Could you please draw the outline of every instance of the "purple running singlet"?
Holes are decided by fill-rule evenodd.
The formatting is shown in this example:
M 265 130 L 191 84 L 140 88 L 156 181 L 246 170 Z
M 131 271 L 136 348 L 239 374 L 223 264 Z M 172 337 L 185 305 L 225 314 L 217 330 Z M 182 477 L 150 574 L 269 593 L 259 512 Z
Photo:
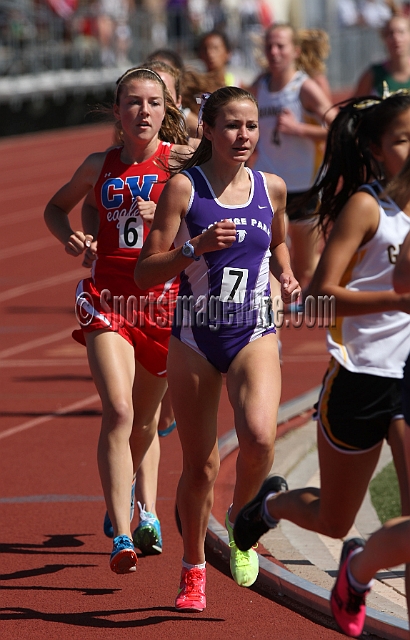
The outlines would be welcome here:
M 222 373 L 226 373 L 231 363 L 240 350 L 250 342 L 269 333 L 275 333 L 271 304 L 269 278 L 269 265 L 271 237 L 271 225 L 274 214 L 264 175 L 247 168 L 251 187 L 248 202 L 238 205 L 226 205 L 219 202 L 201 168 L 194 167 L 184 172 L 191 180 L 192 190 L 189 206 L 175 240 L 175 246 L 181 245 L 188 240 L 199 235 L 219 221 L 229 219 L 236 224 L 236 241 L 229 248 L 205 253 L 182 272 L 172 334 L 204 357 Z

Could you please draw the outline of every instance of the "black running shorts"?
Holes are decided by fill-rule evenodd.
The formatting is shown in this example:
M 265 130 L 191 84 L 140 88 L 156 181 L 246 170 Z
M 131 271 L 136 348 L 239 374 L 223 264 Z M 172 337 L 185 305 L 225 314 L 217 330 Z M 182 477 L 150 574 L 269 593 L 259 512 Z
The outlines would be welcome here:
M 333 446 L 346 452 L 363 451 L 371 449 L 387 437 L 392 419 L 403 417 L 401 385 L 402 380 L 393 378 L 389 378 L 362 373 L 350 372 L 332 358 L 328 369 L 324 377 L 318 408 L 318 418 L 324 432 Z

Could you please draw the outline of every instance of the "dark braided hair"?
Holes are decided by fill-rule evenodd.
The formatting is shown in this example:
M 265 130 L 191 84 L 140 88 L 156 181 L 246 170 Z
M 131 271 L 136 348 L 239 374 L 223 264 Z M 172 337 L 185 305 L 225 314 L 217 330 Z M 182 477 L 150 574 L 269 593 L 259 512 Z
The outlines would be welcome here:
M 383 179 L 383 168 L 372 154 L 372 145 L 380 147 L 381 139 L 393 120 L 401 113 L 410 109 L 410 95 L 398 92 L 394 93 L 383 99 L 370 96 L 363 99 L 353 98 L 338 104 L 340 111 L 330 126 L 324 158 L 316 179 L 310 190 L 290 208 L 303 206 L 314 196 L 320 195 L 320 204 L 315 214 L 318 218 L 317 225 L 324 231 L 325 235 L 350 197 L 364 184 L 370 181 Z

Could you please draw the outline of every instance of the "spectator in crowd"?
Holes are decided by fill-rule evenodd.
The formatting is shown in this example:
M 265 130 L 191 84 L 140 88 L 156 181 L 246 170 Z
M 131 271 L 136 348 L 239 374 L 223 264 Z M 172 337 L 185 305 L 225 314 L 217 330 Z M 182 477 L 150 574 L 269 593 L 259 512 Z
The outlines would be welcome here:
M 98 0 L 96 7 L 97 16 L 96 21 L 98 38 L 101 50 L 101 62 L 103 66 L 116 66 L 120 65 L 129 66 L 128 53 L 131 42 L 131 31 L 128 23 L 130 11 L 133 7 L 133 0 Z
M 400 89 L 406 89 L 410 88 L 410 22 L 408 17 L 401 15 L 397 15 L 389 19 L 381 31 L 381 34 L 388 53 L 388 57 L 385 61 L 371 65 L 362 75 L 359 80 L 353 95 L 358 96 L 363 96 L 373 94 L 381 96 L 383 93 L 383 83 L 386 82 L 390 91 L 396 91 Z
M 178 48 L 178 50 L 183 50 L 190 33 L 190 22 L 189 5 L 188 0 L 166 0 L 167 32 L 168 40 L 172 46 Z
M 224 31 L 212 30 L 202 35 L 199 41 L 197 49 L 200 60 L 204 63 L 207 75 L 216 85 L 214 89 L 226 86 L 236 86 L 236 81 L 234 75 L 227 69 L 231 55 L 231 44 L 228 37 Z
M 337 5 L 337 13 L 340 26 L 345 27 L 350 27 L 359 24 L 359 12 L 357 6 L 356 0 L 338 0 Z
M 377 29 L 381 29 L 392 16 L 392 3 L 384 0 L 362 0 L 359 4 L 359 10 L 362 23 L 367 26 Z
M 274 21 L 274 16 L 271 4 L 264 0 L 240 0 L 238 10 L 239 10 L 241 41 L 241 55 L 245 66 L 251 67 L 255 65 L 263 66 L 263 56 L 261 55 L 260 46 L 264 30 Z

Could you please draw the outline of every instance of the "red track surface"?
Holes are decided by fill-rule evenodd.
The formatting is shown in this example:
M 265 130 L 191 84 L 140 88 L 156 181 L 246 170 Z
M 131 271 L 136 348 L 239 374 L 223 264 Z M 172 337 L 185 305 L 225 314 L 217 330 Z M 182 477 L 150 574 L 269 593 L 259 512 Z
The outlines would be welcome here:
M 164 536 L 163 556 L 140 558 L 136 575 L 118 576 L 109 571 L 108 560 L 111 543 L 102 533 L 104 507 L 96 463 L 96 446 L 100 420 L 99 403 L 89 371 L 84 349 L 69 337 L 75 325 L 73 307 L 75 284 L 83 272 L 79 261 L 67 256 L 59 243 L 50 236 L 42 220 L 44 205 L 57 188 L 62 185 L 89 152 L 106 148 L 111 143 L 111 127 L 88 127 L 0 141 L 1 210 L 0 217 L 0 297 L 1 307 L 0 340 L 1 410 L 0 521 L 2 562 L 0 573 L 0 635 L 2 639 L 107 638 L 242 638 L 307 640 L 342 638 L 341 634 L 293 610 L 280 598 L 268 599 L 255 589 L 237 588 L 223 562 L 208 558 L 208 607 L 202 615 L 181 614 L 172 609 L 179 577 L 182 546 L 173 518 L 175 490 L 181 467 L 180 448 L 176 432 L 162 441 L 158 508 Z M 283 330 L 283 401 L 319 385 L 327 361 L 322 331 L 304 328 Z M 235 458 L 232 454 L 222 466 L 216 493 L 215 516 L 222 520 L 231 495 Z M 220 413 L 220 434 L 233 427 L 231 413 L 224 395 Z M 78 222 L 78 211 L 72 215 Z

